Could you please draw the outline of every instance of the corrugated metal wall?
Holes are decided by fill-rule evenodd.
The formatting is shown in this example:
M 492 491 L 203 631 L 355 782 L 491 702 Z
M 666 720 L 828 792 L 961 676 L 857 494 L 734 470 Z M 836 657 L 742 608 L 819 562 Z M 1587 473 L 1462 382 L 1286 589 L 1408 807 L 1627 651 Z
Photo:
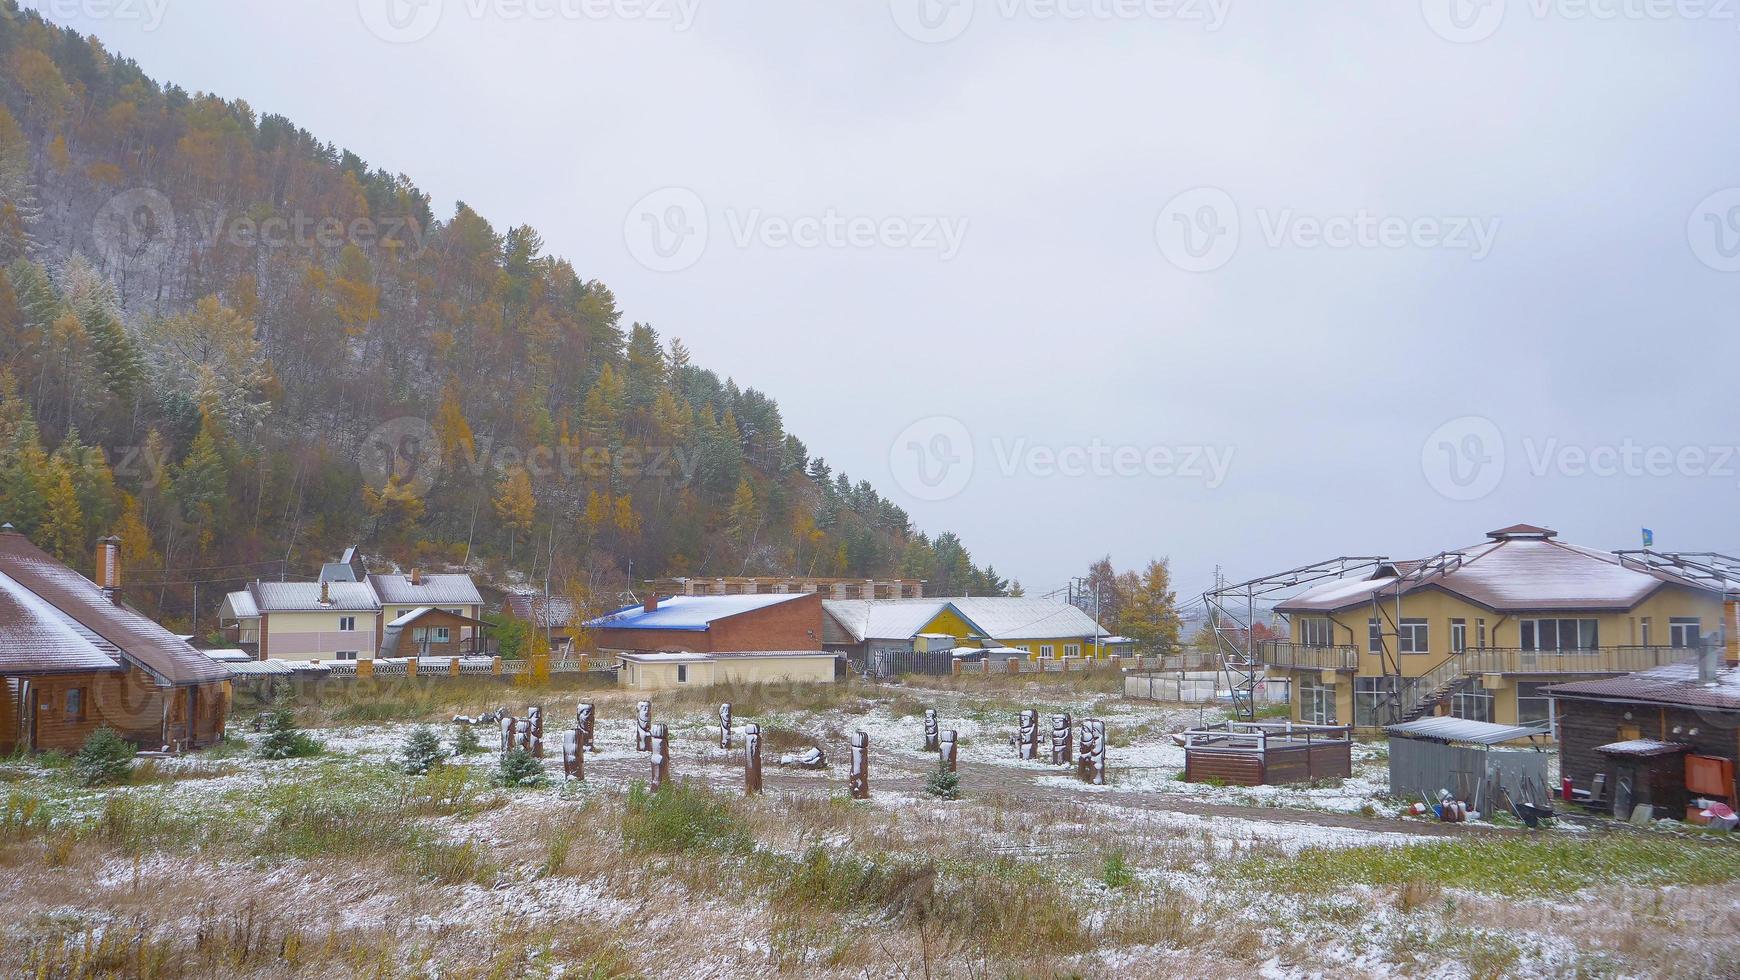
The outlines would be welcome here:
M 1391 796 L 1414 800 L 1422 795 L 1434 800 L 1441 789 L 1458 797 L 1473 793 L 1478 783 L 1491 774 L 1518 802 L 1522 800 L 1522 784 L 1525 778 L 1532 780 L 1538 789 L 1545 787 L 1547 755 L 1530 749 L 1482 748 L 1458 746 L 1394 736 L 1389 740 Z

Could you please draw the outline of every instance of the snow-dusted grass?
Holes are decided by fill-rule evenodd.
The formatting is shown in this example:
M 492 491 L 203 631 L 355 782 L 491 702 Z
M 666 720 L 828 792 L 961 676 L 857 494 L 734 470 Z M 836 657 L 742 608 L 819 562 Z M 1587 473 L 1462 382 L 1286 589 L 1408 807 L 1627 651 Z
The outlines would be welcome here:
M 318 758 L 264 762 L 242 746 L 156 763 L 131 784 L 93 791 L 76 786 L 54 759 L 7 761 L 0 786 L 0 973 L 71 975 L 100 955 L 110 976 L 387 976 L 1233 976 L 1721 973 L 1740 953 L 1740 907 L 1717 890 L 1740 878 L 1740 851 L 1677 836 L 1598 832 L 1429 842 L 1345 819 L 1303 820 L 1275 809 L 1389 813 L 1380 748 L 1356 745 L 1355 777 L 1336 786 L 1242 789 L 1182 784 L 1173 731 L 1218 719 L 1216 713 L 1125 701 L 1096 677 L 1020 676 L 932 684 L 687 692 L 654 698 L 655 718 L 671 727 L 678 790 L 653 799 L 632 789 L 647 763 L 632 747 L 632 694 L 478 687 L 481 703 L 401 699 L 390 718 L 339 723 L 326 708 L 301 711 L 326 749 Z M 424 777 L 399 773 L 395 758 L 414 726 L 499 707 L 545 706 L 551 774 L 560 777 L 556 738 L 582 695 L 598 703 L 597 753 L 587 755 L 588 781 L 518 791 L 491 785 L 494 751 L 453 759 Z M 1106 721 L 1111 785 L 1085 788 L 1048 764 L 1019 762 L 1007 740 L 1023 707 L 1051 713 Z M 923 710 L 961 734 L 962 800 L 941 802 L 924 794 Z M 768 738 L 766 795 L 742 798 L 740 754 L 718 748 L 716 701 L 731 697 L 738 727 L 759 722 Z M 857 729 L 871 734 L 873 799 L 857 804 L 843 797 L 845 740 Z M 774 742 L 823 747 L 835 768 L 805 773 L 773 765 Z M 1143 805 L 1159 798 L 1261 807 L 1202 816 Z

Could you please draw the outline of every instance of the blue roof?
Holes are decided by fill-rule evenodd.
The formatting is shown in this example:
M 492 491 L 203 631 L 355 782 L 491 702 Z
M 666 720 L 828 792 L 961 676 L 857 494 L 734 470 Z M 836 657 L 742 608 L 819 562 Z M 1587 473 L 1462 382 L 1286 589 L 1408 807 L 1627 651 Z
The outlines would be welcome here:
M 719 596 L 680 596 L 661 600 L 656 611 L 647 613 L 642 605 L 629 606 L 588 622 L 586 628 L 633 629 L 688 631 L 706 631 L 714 621 L 807 597 L 805 593 Z

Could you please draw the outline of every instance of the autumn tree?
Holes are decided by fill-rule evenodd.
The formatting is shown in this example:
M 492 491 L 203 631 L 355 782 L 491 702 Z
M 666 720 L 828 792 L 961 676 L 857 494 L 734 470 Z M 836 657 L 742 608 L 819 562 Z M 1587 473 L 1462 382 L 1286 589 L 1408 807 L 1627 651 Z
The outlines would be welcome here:
M 516 467 L 503 476 L 498 484 L 493 504 L 498 519 L 509 532 L 509 559 L 511 562 L 515 542 L 530 532 L 535 519 L 537 502 L 534 496 L 529 472 L 523 467 Z

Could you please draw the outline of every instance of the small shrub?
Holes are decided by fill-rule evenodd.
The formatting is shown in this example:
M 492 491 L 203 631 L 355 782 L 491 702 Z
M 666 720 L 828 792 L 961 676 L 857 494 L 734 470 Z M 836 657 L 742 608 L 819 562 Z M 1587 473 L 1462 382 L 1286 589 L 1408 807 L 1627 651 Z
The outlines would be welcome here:
M 631 787 L 622 819 L 621 832 L 624 843 L 630 850 L 660 853 L 680 853 L 690 851 L 708 851 L 742 854 L 753 849 L 753 841 L 735 804 L 704 789 L 686 783 L 665 786 L 659 794 L 650 793 L 643 784 L 637 783 Z
M 1122 850 L 1109 854 L 1105 857 L 1099 880 L 1109 888 L 1122 889 L 1134 883 L 1135 879 L 1134 872 L 1129 868 Z
M 548 778 L 543 762 L 533 756 L 526 750 L 516 748 L 504 755 L 497 769 L 496 780 L 498 785 L 511 788 L 518 787 L 537 788 L 548 784 Z
M 496 873 L 496 868 L 482 849 L 472 842 L 452 843 L 437 841 L 415 843 L 404 857 L 406 869 L 417 877 L 440 884 L 451 885 L 470 883 L 489 886 Z
M 131 772 L 135 748 L 111 728 L 103 727 L 92 732 L 74 758 L 71 771 L 79 784 L 88 787 L 117 784 L 125 781 Z
M 926 782 L 926 791 L 930 796 L 944 800 L 957 800 L 960 796 L 958 773 L 949 769 L 946 764 L 939 762 L 937 766 L 929 775 Z
M 412 730 L 401 750 L 401 768 L 408 775 L 423 776 L 442 763 L 443 755 L 438 736 L 430 726 L 422 725 Z
M 474 726 L 462 723 L 455 726 L 452 754 L 457 757 L 477 754 L 483 751 L 483 746 Z
M 279 698 L 265 717 L 264 733 L 256 749 L 257 754 L 261 759 L 276 760 L 310 757 L 319 754 L 322 750 L 321 744 L 298 727 L 288 699 Z

